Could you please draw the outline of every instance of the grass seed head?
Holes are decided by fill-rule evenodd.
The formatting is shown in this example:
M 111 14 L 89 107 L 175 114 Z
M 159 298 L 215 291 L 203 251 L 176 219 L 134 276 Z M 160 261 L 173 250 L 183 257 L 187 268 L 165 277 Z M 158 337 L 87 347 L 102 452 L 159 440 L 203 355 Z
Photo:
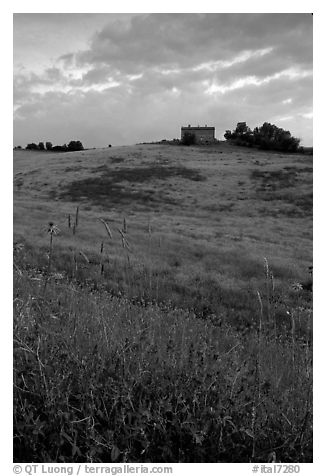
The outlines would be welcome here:
M 44 227 L 45 232 L 51 235 L 58 235 L 60 233 L 60 229 L 52 222 L 49 222 L 47 226 Z
M 104 225 L 108 235 L 110 238 L 111 240 L 112 238 L 112 234 L 110 229 L 107 223 L 104 219 L 100 218 L 99 219 L 103 224 Z

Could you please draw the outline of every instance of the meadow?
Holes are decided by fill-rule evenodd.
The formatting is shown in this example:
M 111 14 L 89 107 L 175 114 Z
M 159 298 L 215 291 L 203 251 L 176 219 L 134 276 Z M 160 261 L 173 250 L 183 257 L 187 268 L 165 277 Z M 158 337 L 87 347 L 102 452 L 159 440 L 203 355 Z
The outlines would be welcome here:
M 312 156 L 258 151 L 221 143 L 213 146 L 193 147 L 151 144 L 59 153 L 14 150 L 14 460 L 30 462 L 244 462 L 255 461 L 312 462 L 312 293 L 294 284 L 306 281 L 312 260 Z

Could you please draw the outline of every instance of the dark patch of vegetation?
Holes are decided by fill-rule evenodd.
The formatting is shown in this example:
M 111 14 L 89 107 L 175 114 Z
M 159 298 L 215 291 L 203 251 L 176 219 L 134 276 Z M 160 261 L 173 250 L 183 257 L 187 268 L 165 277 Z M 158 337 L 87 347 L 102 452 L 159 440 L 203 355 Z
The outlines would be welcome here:
M 111 163 L 119 163 L 124 162 L 125 159 L 123 157 L 113 156 L 111 157 L 110 158 Z
M 283 188 L 293 187 L 296 183 L 298 179 L 297 174 L 297 170 L 298 169 L 294 168 L 283 169 L 270 171 L 264 171 L 256 169 L 251 172 L 251 178 L 259 183 L 256 191 L 274 191 Z
M 28 145 L 27 143 L 26 150 L 39 150 L 39 148 L 37 144 L 35 143 L 29 143 Z
M 313 192 L 309 193 L 301 194 L 295 197 L 294 204 L 299 208 L 305 212 L 307 214 L 312 214 L 313 208 Z
M 85 197 L 94 203 L 103 207 L 111 207 L 111 204 L 136 202 L 145 203 L 167 203 L 172 204 L 176 202 L 165 193 L 150 190 L 128 187 L 125 182 L 132 184 L 137 183 L 145 183 L 154 180 L 164 180 L 173 177 L 181 177 L 188 180 L 201 181 L 205 179 L 198 171 L 184 167 L 166 167 L 158 165 L 151 165 L 147 167 L 136 167 L 116 169 L 111 169 L 103 165 L 93 170 L 93 173 L 101 172 L 101 176 L 97 177 L 90 177 L 70 183 L 61 193 L 60 197 L 69 199 L 74 201 L 78 201 Z
M 59 194 L 60 198 L 63 198 L 75 201 L 87 200 L 100 207 L 110 209 L 112 205 L 123 204 L 129 205 L 138 203 L 145 204 L 165 204 L 175 204 L 175 201 L 165 194 L 148 190 L 128 188 L 118 183 L 113 183 L 111 180 L 103 178 L 88 178 L 71 183 L 65 190 Z M 57 196 L 56 192 L 53 193 Z
M 26 149 L 27 150 L 38 150 L 43 151 L 48 150 L 46 151 L 62 152 L 79 151 L 84 150 L 84 148 L 80 140 L 74 141 L 75 140 L 68 142 L 68 144 L 52 146 L 52 142 L 46 142 L 46 143 L 45 147 L 43 142 L 40 142 L 38 145 L 34 143 L 27 144 Z
M 181 166 L 165 166 L 154 164 L 146 167 L 134 167 L 111 170 L 107 167 L 107 176 L 112 177 L 112 180 L 117 181 L 122 181 L 143 183 L 148 181 L 157 180 L 165 180 L 169 178 L 178 177 L 189 180 L 196 181 L 203 181 L 207 179 L 197 170 Z
M 298 217 L 298 218 L 312 215 L 313 207 L 313 194 L 309 193 L 299 194 L 295 192 L 285 193 L 279 192 L 281 193 L 264 193 L 261 197 L 261 199 L 270 203 L 279 201 L 282 202 L 280 206 L 274 205 L 276 206 L 260 207 L 260 212 L 266 216 L 274 216 L 276 217 L 281 215 L 295 218 Z
M 256 188 L 256 192 L 261 200 L 271 202 L 284 202 L 279 207 L 278 205 L 260 208 L 260 211 L 265 215 L 273 216 L 284 215 L 290 217 L 301 217 L 311 215 L 313 207 L 313 192 L 301 192 L 294 187 L 301 181 L 302 183 L 306 177 L 301 174 L 308 174 L 308 180 L 313 168 L 309 167 L 300 168 L 293 166 L 288 166 L 280 170 L 270 171 L 253 170 L 250 177 L 259 183 Z M 283 189 L 289 189 L 288 191 Z

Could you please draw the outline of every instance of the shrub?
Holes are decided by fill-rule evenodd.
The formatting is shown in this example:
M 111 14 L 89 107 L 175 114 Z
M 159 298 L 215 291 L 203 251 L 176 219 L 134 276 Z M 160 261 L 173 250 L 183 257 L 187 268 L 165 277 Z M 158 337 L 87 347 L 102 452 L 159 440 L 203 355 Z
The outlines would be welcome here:
M 75 151 L 77 151 L 84 150 L 83 143 L 82 145 L 81 141 L 77 140 L 78 141 L 70 141 L 68 145 L 66 144 L 53 146 L 51 142 L 46 142 L 45 147 L 43 142 L 39 142 L 38 146 L 36 143 L 31 143 L 26 146 L 26 150 L 44 150 L 60 152 Z
M 251 147 L 254 146 L 264 150 L 274 150 L 286 152 L 298 152 L 299 148 L 300 139 L 293 137 L 290 132 L 276 126 L 276 125 L 265 122 L 261 127 L 255 127 L 253 131 L 247 126 L 245 122 L 240 122 L 234 131 L 227 130 L 224 135 L 225 139 L 229 141 L 233 141 L 236 145 Z
M 77 151 L 84 150 L 84 148 L 81 142 L 82 141 L 76 140 L 78 141 L 70 141 L 67 148 L 69 152 L 70 151 Z
M 52 146 L 52 151 L 61 152 L 67 152 L 68 150 L 68 148 L 66 144 L 65 144 L 61 146 L 57 145 L 53 147 Z
M 227 140 L 231 140 L 233 138 L 233 134 L 232 134 L 231 130 L 226 130 L 225 135 L 224 133 L 224 138 Z
M 27 150 L 39 150 L 39 146 L 35 143 L 29 143 L 31 144 L 27 144 L 26 149 Z

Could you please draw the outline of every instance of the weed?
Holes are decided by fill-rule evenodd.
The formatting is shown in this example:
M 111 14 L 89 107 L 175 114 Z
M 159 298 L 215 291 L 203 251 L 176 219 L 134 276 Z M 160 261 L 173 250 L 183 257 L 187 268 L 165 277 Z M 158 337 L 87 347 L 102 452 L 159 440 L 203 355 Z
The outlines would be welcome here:
M 60 231 L 58 227 L 52 222 L 49 222 L 47 228 L 46 226 L 45 231 L 49 234 L 50 240 L 48 258 L 48 264 L 46 274 L 46 278 L 44 282 L 43 294 L 45 294 L 46 289 L 46 285 L 47 285 L 51 270 L 52 259 L 53 245 L 53 236 L 58 234 Z
M 300 461 L 310 461 L 311 430 L 311 407 L 296 405 L 302 398 L 302 388 L 309 386 L 309 379 L 301 371 L 305 355 L 296 340 L 288 351 L 283 341 L 271 339 L 261 330 L 248 335 L 246 339 L 226 324 L 217 327 L 212 323 L 195 318 L 189 313 L 166 306 L 161 309 L 155 305 L 137 306 L 122 298 L 91 294 L 70 285 L 59 286 L 49 283 L 47 301 L 33 302 L 27 296 L 38 294 L 36 282 L 16 275 L 15 286 L 21 300 L 15 303 L 14 453 L 15 461 L 108 462 L 116 461 L 141 462 L 217 462 L 264 461 L 272 449 L 278 447 L 278 456 L 284 461 L 296 461 L 301 450 Z M 42 311 L 45 317 L 37 334 L 25 327 Z M 289 378 L 293 371 L 292 351 L 295 355 L 294 368 L 296 379 Z M 293 448 L 285 442 L 297 440 Z M 280 374 L 273 374 L 274 365 Z M 298 410 L 293 413 L 292 404 Z
M 190 168 L 195 152 L 187 149 L 188 168 L 170 158 L 158 157 L 155 149 L 151 156 L 161 163 L 150 164 L 142 151 L 123 155 L 129 167 L 111 168 L 110 158 L 103 152 L 104 163 L 86 177 L 60 189 L 60 181 L 55 185 L 47 168 L 41 172 L 62 199 L 59 203 L 23 203 L 24 183 L 17 197 L 15 215 L 14 280 L 14 461 L 71 463 L 152 462 L 312 462 L 312 292 L 291 289 L 293 281 L 304 282 L 299 267 L 308 265 L 311 234 L 303 218 L 295 215 L 289 226 L 284 216 L 271 221 L 258 213 L 261 201 L 270 196 L 269 206 L 295 207 L 294 199 L 309 193 L 308 169 L 303 173 L 291 167 L 280 174 L 253 178 L 255 186 L 265 188 L 250 199 L 257 216 L 252 218 L 243 202 L 224 210 L 219 221 L 205 208 L 213 203 L 211 192 L 215 191 L 216 206 L 234 204 L 238 178 L 232 153 L 223 149 L 230 164 L 226 172 L 214 172 L 215 156 L 202 154 L 201 172 Z M 50 210 L 62 231 L 59 237 L 38 235 L 39 224 Z M 70 226 L 79 232 L 73 235 L 66 217 L 72 206 L 63 199 L 76 201 L 80 209 L 70 216 Z M 92 213 L 87 212 L 82 195 L 92 204 Z M 131 210 L 133 193 L 139 211 Z M 241 230 L 241 241 L 230 240 Z M 275 160 L 286 162 L 287 158 L 275 155 Z M 112 211 L 103 214 L 95 205 Z M 196 206 L 188 199 L 194 193 Z M 309 196 L 305 204 L 309 218 Z M 165 209 L 170 198 L 171 212 Z M 282 200 L 272 199 L 282 193 Z

